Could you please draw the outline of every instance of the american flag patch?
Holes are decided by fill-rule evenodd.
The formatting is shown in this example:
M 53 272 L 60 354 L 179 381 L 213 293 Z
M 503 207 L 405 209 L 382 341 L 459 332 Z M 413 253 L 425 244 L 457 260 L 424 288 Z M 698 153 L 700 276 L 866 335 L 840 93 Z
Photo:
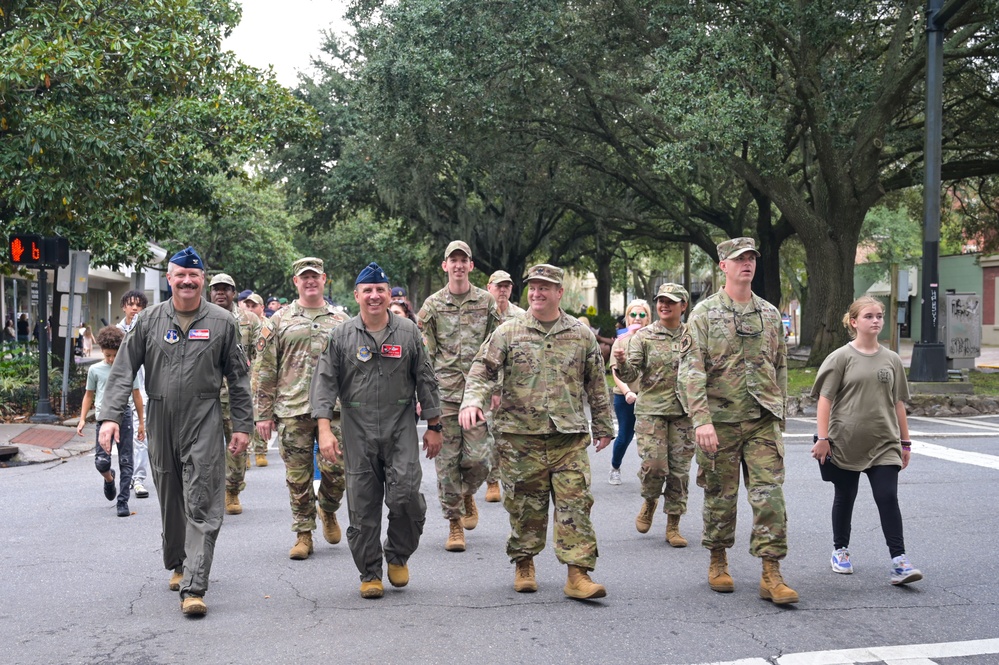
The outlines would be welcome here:
M 191 329 L 188 335 L 188 339 L 193 340 L 210 340 L 210 329 Z

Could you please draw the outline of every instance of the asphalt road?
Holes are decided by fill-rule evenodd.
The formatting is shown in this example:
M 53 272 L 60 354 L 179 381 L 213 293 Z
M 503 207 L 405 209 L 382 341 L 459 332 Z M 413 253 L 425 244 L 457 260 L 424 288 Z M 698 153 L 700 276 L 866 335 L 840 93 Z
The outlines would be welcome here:
M 208 597 L 209 613 L 203 620 L 183 617 L 161 562 L 158 509 L 155 497 L 131 500 L 132 517 L 119 519 L 104 497 L 91 455 L 59 463 L 0 469 L 1 663 L 273 663 L 334 661 L 340 663 L 669 663 L 685 665 L 746 659 L 746 664 L 875 662 L 962 665 L 999 664 L 999 585 L 993 549 L 999 527 L 999 416 L 968 419 L 913 419 L 914 461 L 901 477 L 900 493 L 909 557 L 927 578 L 907 588 L 888 585 L 888 557 L 870 491 L 863 484 L 855 511 L 852 548 L 855 575 L 836 576 L 829 570 L 831 486 L 821 482 L 809 451 L 814 422 L 806 418 L 789 421 L 786 444 L 790 553 L 783 565 L 784 578 L 802 596 L 798 606 L 779 608 L 758 598 L 759 561 L 748 555 L 749 505 L 741 501 L 738 540 L 729 557 L 737 592 L 717 595 L 706 586 L 707 552 L 699 546 L 701 491 L 691 482 L 690 511 L 680 525 L 692 547 L 674 550 L 663 542 L 664 518 L 660 513 L 649 535 L 637 534 L 633 521 L 640 505 L 634 444 L 625 459 L 622 486 L 607 485 L 610 450 L 592 454 L 594 512 L 601 554 L 593 578 L 609 588 L 606 600 L 577 603 L 562 596 L 565 571 L 548 548 L 537 560 L 540 591 L 530 595 L 512 591 L 513 569 L 503 553 L 509 523 L 501 504 L 479 503 L 481 518 L 464 554 L 444 552 L 447 524 L 438 511 L 433 464 L 425 461 L 423 490 L 430 506 L 422 545 L 410 561 L 411 585 L 374 601 L 359 598 L 357 573 L 345 544 L 327 545 L 318 531 L 316 553 L 306 561 L 289 561 L 286 553 L 294 542 L 281 461 L 273 450 L 270 467 L 248 471 L 243 515 L 227 517 L 218 542 Z M 831 659 L 819 651 L 897 647 L 881 660 Z M 921 646 L 954 642 L 962 648 Z

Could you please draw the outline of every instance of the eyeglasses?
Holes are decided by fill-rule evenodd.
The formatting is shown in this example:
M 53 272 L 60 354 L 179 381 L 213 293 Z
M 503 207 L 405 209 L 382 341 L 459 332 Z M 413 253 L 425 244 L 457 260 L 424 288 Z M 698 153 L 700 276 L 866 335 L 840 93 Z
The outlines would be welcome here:
M 646 314 L 644 311 L 638 312 L 632 311 L 634 312 L 630 312 L 630 316 L 633 318 L 642 318 L 642 319 L 646 318 Z
M 733 316 L 736 335 L 742 337 L 757 337 L 763 334 L 764 328 L 764 324 L 761 310 L 753 310 L 753 312 L 743 313 L 738 313 L 733 310 Z M 755 321 L 752 317 L 753 313 L 757 315 L 759 320 L 759 328 L 753 331 L 752 327 Z M 746 317 L 749 317 L 747 322 Z

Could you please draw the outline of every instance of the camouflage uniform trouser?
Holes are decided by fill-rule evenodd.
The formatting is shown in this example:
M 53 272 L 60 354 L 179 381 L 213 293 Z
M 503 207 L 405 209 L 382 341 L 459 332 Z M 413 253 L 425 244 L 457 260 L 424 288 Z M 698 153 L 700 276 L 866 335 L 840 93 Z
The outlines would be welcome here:
M 696 447 L 692 424 L 688 416 L 639 415 L 637 419 L 636 430 L 639 454 L 642 462 L 638 475 L 641 485 L 641 494 L 644 499 L 657 499 L 661 494 L 664 498 L 663 513 L 681 515 L 686 513 L 690 468 Z
M 485 423 L 480 423 L 470 430 L 462 430 L 458 422 L 458 409 L 456 404 L 444 403 L 441 417 L 443 442 L 440 453 L 434 458 L 438 481 L 438 493 L 444 517 L 449 520 L 462 517 L 464 513 L 463 500 L 464 495 L 473 495 L 485 480 L 489 472 L 490 461 L 494 446 L 493 438 Z
M 494 440 L 491 447 L 490 462 L 490 469 L 486 479 L 486 483 L 496 483 L 500 482 L 499 453 Z M 489 411 L 485 415 L 488 429 L 491 434 L 494 430 L 494 423 L 493 412 Z
M 225 457 L 226 469 L 225 475 L 226 481 L 225 491 L 239 493 L 246 488 L 245 477 L 248 451 L 236 456 L 231 453 L 226 445 Z M 223 431 L 226 444 L 231 440 L 233 431 L 229 403 L 222 401 L 223 421 Z M 258 442 L 262 442 L 265 450 L 267 443 L 262 440 L 255 429 L 251 432 L 249 449 L 257 446 Z
M 307 415 L 277 419 L 278 436 L 280 444 L 280 454 L 286 466 L 286 483 L 288 487 L 293 518 L 292 532 L 310 532 L 316 530 L 316 507 L 317 497 L 314 486 L 314 443 L 316 436 L 316 421 Z M 342 457 L 333 465 L 319 455 L 318 462 L 321 476 L 318 497 L 319 507 L 328 512 L 335 512 L 339 509 L 345 489 L 345 475 Z M 340 420 L 338 414 L 331 423 L 334 435 L 340 440 L 341 436 Z
M 753 514 L 753 524 L 749 551 L 753 556 L 783 559 L 787 552 L 785 499 L 782 490 L 785 473 L 784 464 L 784 447 L 779 422 L 775 417 L 768 415 L 759 419 L 740 423 L 714 423 L 719 443 L 718 453 L 711 456 L 697 449 L 698 470 L 697 484 L 705 490 L 703 514 L 704 528 L 702 544 L 707 549 L 730 548 L 734 545 L 740 472 L 741 468 Z
M 510 516 L 511 533 L 507 543 L 507 553 L 512 561 L 535 556 L 544 549 L 547 532 L 550 496 L 554 503 L 554 525 L 553 544 L 556 556 L 561 563 L 574 565 L 591 570 L 596 567 L 597 543 L 590 516 L 593 500 L 590 490 L 591 475 L 587 448 L 591 440 L 588 433 L 529 435 L 500 433 L 496 441 L 500 459 L 500 474 L 504 498 L 503 504 Z

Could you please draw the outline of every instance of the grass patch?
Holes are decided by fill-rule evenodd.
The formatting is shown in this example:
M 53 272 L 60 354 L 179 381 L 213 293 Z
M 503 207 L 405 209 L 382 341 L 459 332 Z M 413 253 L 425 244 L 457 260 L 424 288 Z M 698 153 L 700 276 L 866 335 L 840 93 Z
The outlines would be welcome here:
M 969 371 L 969 377 L 975 391 L 975 395 L 990 395 L 999 396 L 999 372 L 986 372 L 975 370 Z

